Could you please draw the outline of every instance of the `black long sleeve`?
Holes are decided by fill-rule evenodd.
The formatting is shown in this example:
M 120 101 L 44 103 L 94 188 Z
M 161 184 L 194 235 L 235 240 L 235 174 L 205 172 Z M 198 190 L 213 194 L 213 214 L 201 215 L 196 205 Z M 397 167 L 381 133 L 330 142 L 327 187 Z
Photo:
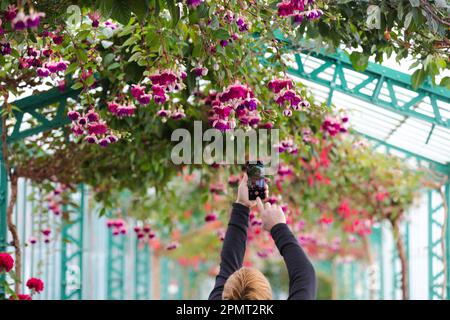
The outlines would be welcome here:
M 288 300 L 314 300 L 316 297 L 316 277 L 314 268 L 293 234 L 285 223 L 280 223 L 271 228 L 271 234 L 280 253 L 283 257 L 289 274 L 289 295 Z
M 249 208 L 239 203 L 233 203 L 230 219 L 224 240 L 221 255 L 220 271 L 216 278 L 216 280 L 214 288 L 210 294 L 209 300 L 222 300 L 222 294 L 225 282 L 226 282 L 230 275 L 242 267 L 246 249 L 247 233 L 249 217 Z

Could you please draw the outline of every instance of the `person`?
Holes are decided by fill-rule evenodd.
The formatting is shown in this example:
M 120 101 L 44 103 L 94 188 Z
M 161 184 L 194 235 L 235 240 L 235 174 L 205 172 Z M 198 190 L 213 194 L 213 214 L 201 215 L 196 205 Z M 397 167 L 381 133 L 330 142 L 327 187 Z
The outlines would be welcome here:
M 314 268 L 310 261 L 287 225 L 285 216 L 280 206 L 268 202 L 263 203 L 259 197 L 254 201 L 249 201 L 247 182 L 248 178 L 245 173 L 238 188 L 237 200 L 232 206 L 231 215 L 223 243 L 221 255 L 220 271 L 216 278 L 215 285 L 209 296 L 209 300 L 272 300 L 272 293 L 269 281 L 260 271 L 254 268 L 242 267 L 246 249 L 247 233 L 250 209 L 256 205 L 260 213 L 264 229 L 269 231 L 280 253 L 283 257 L 288 271 L 289 279 L 289 293 L 288 300 L 312 300 L 316 298 L 316 277 Z

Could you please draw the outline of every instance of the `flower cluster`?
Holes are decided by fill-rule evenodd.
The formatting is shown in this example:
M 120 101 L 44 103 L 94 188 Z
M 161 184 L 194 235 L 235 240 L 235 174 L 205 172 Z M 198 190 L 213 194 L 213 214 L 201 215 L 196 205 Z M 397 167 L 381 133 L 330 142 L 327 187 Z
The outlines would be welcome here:
M 66 189 L 67 191 L 67 186 L 63 184 L 59 184 L 53 191 L 54 192 L 48 193 L 46 198 L 49 210 L 55 215 L 58 216 L 62 213 L 62 208 L 61 210 L 62 204 L 62 194 Z
M 278 10 L 278 15 L 281 17 L 293 17 L 294 23 L 301 23 L 305 17 L 309 20 L 315 20 L 320 18 L 323 13 L 320 9 L 313 7 L 314 3 L 314 0 L 284 0 L 277 4 Z
M 299 110 L 310 107 L 309 101 L 305 100 L 299 95 L 296 92 L 293 88 L 292 80 L 286 78 L 284 79 L 275 79 L 271 80 L 268 84 L 268 88 L 275 94 L 275 102 L 280 106 L 284 107 L 283 114 L 288 117 L 292 115 L 292 110 Z
M 101 120 L 99 114 L 95 112 L 93 108 L 90 108 L 88 112 L 81 114 L 75 110 L 70 110 L 67 115 L 72 122 L 72 126 L 71 129 L 75 136 L 80 136 L 84 135 L 84 141 L 91 144 L 97 144 L 103 147 L 107 146 L 118 141 L 118 139 L 111 131 L 107 126 L 105 122 Z
M 46 14 L 42 12 L 36 12 L 32 9 L 30 9 L 28 15 L 24 13 L 23 9 L 19 10 L 16 5 L 9 5 L 4 13 L 5 19 L 11 23 L 11 28 L 16 31 L 19 31 L 27 29 L 36 29 L 39 27 L 41 20 Z
M 42 235 L 43 233 L 44 239 L 44 243 L 49 243 L 50 241 L 51 229 L 47 228 L 42 230 L 41 231 Z M 32 244 L 34 244 L 33 242 Z
M 298 149 L 292 138 L 287 138 L 279 142 L 281 143 L 274 146 L 279 153 L 281 153 L 285 152 L 291 154 L 296 154 L 298 153 Z
M 10 272 L 14 265 L 14 260 L 10 254 L 6 253 L 0 253 L 0 273 L 3 272 Z
M 261 119 L 261 118 L 257 109 L 259 102 L 255 97 L 251 89 L 247 86 L 236 82 L 235 84 L 228 86 L 223 92 L 219 94 L 212 92 L 205 102 L 206 105 L 210 105 L 211 109 L 209 115 L 209 121 L 212 127 L 222 131 L 236 128 L 236 117 L 239 121 L 239 125 L 257 127 Z
M 355 208 L 351 208 L 347 200 L 342 200 L 337 210 L 337 214 L 343 219 L 343 228 L 345 232 L 362 236 L 370 234 L 372 230 L 373 221 L 363 209 L 359 211 Z
M 345 116 L 340 119 L 334 117 L 328 116 L 324 119 L 324 120 L 322 124 L 321 129 L 323 132 L 329 133 L 328 134 L 333 137 L 339 133 L 344 133 L 348 131 L 345 125 L 348 121 L 348 117 Z
M 146 238 L 149 240 L 153 239 L 156 235 L 155 232 L 152 231 L 150 226 L 148 225 L 144 225 L 143 227 L 135 226 L 133 229 L 136 234 L 137 238 L 140 240 L 145 240 Z
M 119 219 L 109 219 L 107 222 L 107 227 L 110 229 L 112 229 L 112 232 L 113 236 L 124 235 L 128 234 L 127 233 L 127 229 L 125 221 L 123 219 L 117 218 Z
M 44 289 L 44 284 L 42 280 L 37 278 L 31 278 L 26 282 L 26 286 L 31 290 L 32 294 L 35 293 L 39 293 L 43 291 Z

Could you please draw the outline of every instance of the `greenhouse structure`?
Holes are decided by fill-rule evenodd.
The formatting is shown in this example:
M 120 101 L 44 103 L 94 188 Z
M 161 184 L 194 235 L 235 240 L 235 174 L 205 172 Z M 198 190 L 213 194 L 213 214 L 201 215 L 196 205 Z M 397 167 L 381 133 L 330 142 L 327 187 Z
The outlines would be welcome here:
M 278 156 L 276 172 L 262 180 L 269 192 L 264 201 L 274 210 L 278 209 L 299 247 L 315 269 L 315 300 L 450 300 L 450 39 L 450 5 L 444 1 L 381 0 L 371 1 L 284 0 L 259 1 L 171 0 L 123 1 L 0 1 L 0 279 L 0 300 L 206 300 L 224 272 L 224 257 L 229 250 L 235 205 L 244 203 L 249 216 L 245 223 L 246 249 L 239 266 L 259 269 L 270 283 L 273 300 L 293 299 L 288 260 L 267 220 L 265 209 L 249 199 L 252 177 L 247 167 L 248 185 L 243 178 L 243 163 L 228 162 L 228 143 L 239 139 L 239 132 L 268 132 L 271 138 L 270 153 Z M 173 153 L 179 152 L 180 132 L 195 134 L 199 122 L 203 131 L 214 130 L 207 139 L 189 138 L 188 148 L 182 148 L 184 163 L 177 162 Z M 202 147 L 200 162 L 195 154 L 185 154 Z M 214 144 L 223 136 L 227 143 Z M 252 149 L 242 152 L 247 160 Z

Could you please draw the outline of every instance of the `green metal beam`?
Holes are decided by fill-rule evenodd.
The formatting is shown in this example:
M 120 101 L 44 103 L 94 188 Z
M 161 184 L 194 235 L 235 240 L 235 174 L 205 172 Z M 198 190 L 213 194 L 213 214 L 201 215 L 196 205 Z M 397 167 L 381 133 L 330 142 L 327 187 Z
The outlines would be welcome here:
M 414 158 L 418 160 L 426 162 L 430 164 L 430 168 L 432 169 L 448 175 L 450 174 L 450 164 L 445 165 L 428 158 L 420 155 L 399 147 L 395 146 L 384 141 L 363 133 L 353 130 L 353 131 L 367 139 L 376 143 L 376 147 L 381 145 L 386 147 L 388 150 L 391 149 L 399 152 L 403 154 L 407 158 Z
M 18 108 L 12 111 L 16 120 L 12 133 L 7 138 L 8 143 L 21 140 L 27 137 L 64 126 L 70 123 L 70 119 L 66 116 L 66 112 L 65 108 L 68 98 L 76 99 L 81 91 L 79 90 L 68 89 L 61 93 L 57 87 L 48 91 L 22 99 L 12 103 Z M 25 114 L 32 118 L 35 122 L 34 126 L 21 129 Z M 48 119 L 46 114 L 43 113 L 43 109 L 54 104 L 58 104 L 56 109 L 51 110 L 51 119 Z
M 380 65 L 375 63 L 369 63 L 365 71 L 360 73 L 364 75 L 363 79 L 354 79 L 358 81 L 352 89 L 348 85 L 349 76 L 346 71 L 356 72 L 353 67 L 349 57 L 343 51 L 338 51 L 333 54 L 327 54 L 323 51 L 317 52 L 305 50 L 300 46 L 293 45 L 279 33 L 277 36 L 280 40 L 290 43 L 293 51 L 299 51 L 308 56 L 313 57 L 323 62 L 308 74 L 305 70 L 304 63 L 299 53 L 295 53 L 296 68 L 288 68 L 288 72 L 292 75 L 311 81 L 324 86 L 330 88 L 330 96 L 328 99 L 331 103 L 333 91 L 338 91 L 359 99 L 373 104 L 393 112 L 418 119 L 450 129 L 450 119 L 443 119 L 439 111 L 438 104 L 439 101 L 450 103 L 450 90 L 439 86 L 433 86 L 426 82 L 419 88 L 413 89 L 411 85 L 411 77 L 407 74 Z M 417 96 L 412 97 L 402 105 L 399 104 L 396 92 L 395 87 L 399 87 L 417 93 Z M 415 110 L 415 106 L 425 100 L 426 98 L 430 99 L 432 116 L 424 114 Z M 333 80 L 328 80 L 320 75 L 329 68 L 334 68 Z M 391 102 L 379 98 L 382 87 L 387 88 Z M 375 84 L 375 89 L 368 89 Z M 335 80 L 340 79 L 339 83 Z
M 81 184 L 78 189 L 80 196 L 80 203 L 78 209 L 68 211 L 66 206 L 63 211 L 68 215 L 62 219 L 61 240 L 61 296 L 61 300 L 69 300 L 73 299 L 80 300 L 82 299 L 82 286 L 83 264 L 83 233 L 84 225 L 85 203 L 85 190 L 84 185 Z

